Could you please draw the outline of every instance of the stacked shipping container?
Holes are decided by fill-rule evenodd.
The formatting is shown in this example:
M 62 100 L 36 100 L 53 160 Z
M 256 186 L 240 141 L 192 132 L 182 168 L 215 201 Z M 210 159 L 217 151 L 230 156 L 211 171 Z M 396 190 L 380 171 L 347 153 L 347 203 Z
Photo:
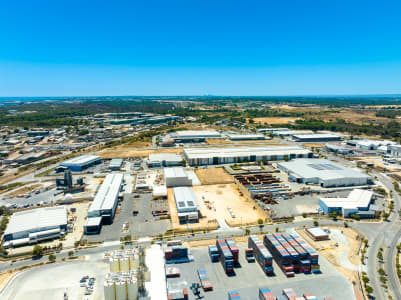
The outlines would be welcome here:
M 283 233 L 282 235 L 283 237 L 299 255 L 299 259 L 297 262 L 293 262 L 294 266 L 294 271 L 297 273 L 310 273 L 311 271 L 311 263 L 309 259 L 308 258 L 308 254 L 306 250 L 297 242 L 295 240 L 291 235 L 287 233 Z
M 209 245 L 208 248 L 209 255 L 211 259 L 212 262 L 217 262 L 219 259 L 219 253 L 218 248 L 214 245 Z
M 275 295 L 274 297 L 271 291 L 269 290 L 271 289 L 263 288 L 259 288 L 259 300 L 276 300 L 276 299 Z
M 319 270 L 320 268 L 318 261 L 319 256 L 317 252 L 301 237 L 297 233 L 293 233 L 292 235 L 291 233 L 292 238 L 308 253 L 308 259 L 310 260 L 311 264 L 311 269 L 314 270 Z
M 289 277 L 294 276 L 294 269 L 292 264 L 291 257 L 287 250 L 279 243 L 273 234 L 266 234 L 264 237 L 264 245 L 266 246 L 273 256 L 277 263 L 280 267 L 286 276 Z
M 213 289 L 213 287 L 208 277 L 205 269 L 201 268 L 197 270 L 198 274 L 201 284 L 202 287 L 204 291 L 212 291 Z
M 218 249 L 219 253 L 219 257 L 224 269 L 227 274 L 229 274 L 234 272 L 234 263 L 233 256 L 231 252 L 224 239 L 217 239 L 216 241 L 216 245 Z
M 238 265 L 239 263 L 239 249 L 232 238 L 225 238 L 226 242 L 233 256 L 234 265 Z
M 271 254 L 257 236 L 253 235 L 251 235 L 248 239 L 248 248 L 252 248 L 256 260 L 262 268 L 265 274 L 268 275 L 273 275 L 274 273 L 273 267 L 272 264 L 272 260 L 273 258 Z

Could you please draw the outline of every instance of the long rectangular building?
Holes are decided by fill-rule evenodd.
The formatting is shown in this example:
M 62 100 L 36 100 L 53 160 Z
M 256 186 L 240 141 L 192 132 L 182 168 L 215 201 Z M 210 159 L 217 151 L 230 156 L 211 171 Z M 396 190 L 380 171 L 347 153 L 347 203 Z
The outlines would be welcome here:
M 296 146 L 272 146 L 270 147 L 247 147 L 225 148 L 198 148 L 184 149 L 184 156 L 187 162 L 191 165 L 213 165 L 251 161 L 261 161 L 265 160 L 270 161 L 299 158 L 305 158 L 312 157 L 313 153 L 309 150 Z
M 112 223 L 116 210 L 118 203 L 118 196 L 121 190 L 123 182 L 123 173 L 111 173 L 113 174 L 108 174 L 99 189 L 95 197 L 88 210 L 88 217 L 87 222 L 84 227 L 86 233 L 95 233 L 99 232 L 102 224 L 107 223 Z
M 336 141 L 340 141 L 342 138 L 340 136 L 332 134 L 326 134 L 320 133 L 322 134 L 299 134 L 293 135 L 293 139 L 298 142 L 323 142 Z
M 67 209 L 63 206 L 55 206 L 53 207 L 47 207 L 17 212 L 12 215 L 9 223 L 4 234 L 5 247 L 9 247 L 32 244 L 45 240 L 57 237 L 66 232 L 67 228 Z
M 69 168 L 72 171 L 81 171 L 93 165 L 97 164 L 101 162 L 101 158 L 99 156 L 89 155 L 83 155 L 81 156 L 75 157 L 60 163 L 60 166 Z

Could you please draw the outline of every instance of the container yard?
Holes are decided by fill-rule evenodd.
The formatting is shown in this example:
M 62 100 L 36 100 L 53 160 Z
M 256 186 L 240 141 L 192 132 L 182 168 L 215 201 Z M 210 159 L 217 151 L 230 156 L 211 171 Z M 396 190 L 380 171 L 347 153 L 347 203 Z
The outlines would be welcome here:
M 260 241 L 258 237 L 254 235 L 248 237 L 248 248 L 252 248 L 253 249 L 253 253 L 256 260 L 266 275 L 274 275 L 273 265 L 272 264 L 273 258 L 271 254 L 267 249 L 264 244 Z
M 238 266 L 239 264 L 239 250 L 236 244 L 232 238 L 225 238 L 226 242 L 232 254 L 234 263 L 234 266 Z
M 181 263 L 190 262 L 191 258 L 189 254 L 188 248 L 181 245 L 174 245 L 170 247 L 168 246 L 164 249 L 164 253 L 166 264 Z
M 209 245 L 208 248 L 210 258 L 212 262 L 218 262 L 219 260 L 219 252 L 217 246 L 213 245 Z
M 205 292 L 207 291 L 211 291 L 213 290 L 213 286 L 210 281 L 207 274 L 205 269 L 201 268 L 197 270 L 198 276 L 202 287 Z

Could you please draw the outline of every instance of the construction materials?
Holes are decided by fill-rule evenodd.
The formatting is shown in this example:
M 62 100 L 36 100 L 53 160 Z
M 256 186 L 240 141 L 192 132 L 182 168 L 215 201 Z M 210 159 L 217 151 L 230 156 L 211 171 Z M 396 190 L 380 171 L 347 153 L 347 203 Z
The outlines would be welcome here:
M 253 249 L 252 248 L 248 248 L 246 249 L 245 250 L 245 257 L 249 264 L 249 262 L 255 262 L 255 258 L 253 253 Z
M 228 300 L 240 300 L 241 298 L 238 291 L 229 291 L 228 294 Z
M 209 245 L 208 248 L 209 255 L 211 259 L 212 262 L 215 262 L 219 261 L 219 253 L 218 248 L 214 245 Z
M 213 289 L 213 287 L 208 277 L 205 269 L 201 268 L 197 270 L 198 276 L 200 280 L 201 284 L 202 287 L 205 292 L 208 291 L 212 291 Z
M 217 239 L 216 241 L 216 245 L 218 249 L 219 253 L 219 257 L 224 269 L 227 274 L 232 274 L 234 271 L 234 263 L 233 256 L 227 244 L 224 239 Z
M 253 250 L 254 255 L 257 261 L 266 275 L 273 275 L 274 273 L 272 262 L 273 258 L 271 254 L 267 249 L 265 246 L 259 239 L 256 235 L 251 235 L 248 239 L 248 248 L 252 248 Z
M 225 238 L 226 242 L 233 256 L 234 265 L 237 266 L 239 263 L 239 249 L 236 244 L 232 238 Z
M 276 299 L 275 295 L 274 297 L 271 291 L 269 290 L 271 289 L 263 288 L 259 288 L 259 300 L 276 300 Z

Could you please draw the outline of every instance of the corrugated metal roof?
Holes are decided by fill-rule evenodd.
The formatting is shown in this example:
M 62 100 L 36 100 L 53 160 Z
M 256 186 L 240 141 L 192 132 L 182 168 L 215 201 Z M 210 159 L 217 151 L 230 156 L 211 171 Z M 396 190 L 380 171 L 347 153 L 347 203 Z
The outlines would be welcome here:
M 369 207 L 373 194 L 373 192 L 366 190 L 359 189 L 355 189 L 350 192 L 350 193 L 347 198 L 320 198 L 321 201 L 325 203 L 327 207 L 340 207 L 352 209 L 355 208 L 365 208 Z
M 198 201 L 192 188 L 184 187 L 177 187 L 173 189 L 177 210 L 179 212 L 187 212 L 191 211 L 200 210 L 200 207 Z
M 251 155 L 260 156 L 283 155 L 298 154 L 302 154 L 306 155 L 310 153 L 310 151 L 306 149 L 296 146 L 274 146 L 270 147 L 247 147 L 225 148 L 198 148 L 184 149 L 184 153 L 189 159 L 200 158 L 226 157 L 250 156 Z
M 112 174 L 108 174 L 103 182 L 96 195 L 91 205 L 88 210 L 88 213 L 108 209 L 112 209 L 118 196 L 123 180 L 123 173 L 114 173 Z
M 18 212 L 15 213 L 11 216 L 10 221 L 5 232 L 5 235 L 10 234 L 26 231 L 32 231 L 39 230 L 42 228 L 49 228 L 53 227 L 67 224 L 67 209 L 63 206 L 55 206 L 53 207 L 48 207 L 40 208 Z
M 182 161 L 182 157 L 180 155 L 172 153 L 161 153 L 159 154 L 150 154 L 149 157 L 149 161 L 156 161 L 160 162 L 164 161 L 171 162 L 180 162 Z
M 296 159 L 289 162 L 283 162 L 276 164 L 280 167 L 284 167 L 288 172 L 297 176 L 301 178 L 319 178 L 323 180 L 335 179 L 356 178 L 369 178 L 369 176 L 358 171 L 358 170 L 349 168 L 325 159 L 307 159 L 299 158 L 301 159 Z
M 183 167 L 173 167 L 169 168 L 164 168 L 164 175 L 166 179 L 169 178 L 186 177 L 188 177 Z
M 65 161 L 60 164 L 61 166 L 74 165 L 83 165 L 91 163 L 97 160 L 102 159 L 98 156 L 90 155 L 84 155 L 76 157 L 75 157 Z

